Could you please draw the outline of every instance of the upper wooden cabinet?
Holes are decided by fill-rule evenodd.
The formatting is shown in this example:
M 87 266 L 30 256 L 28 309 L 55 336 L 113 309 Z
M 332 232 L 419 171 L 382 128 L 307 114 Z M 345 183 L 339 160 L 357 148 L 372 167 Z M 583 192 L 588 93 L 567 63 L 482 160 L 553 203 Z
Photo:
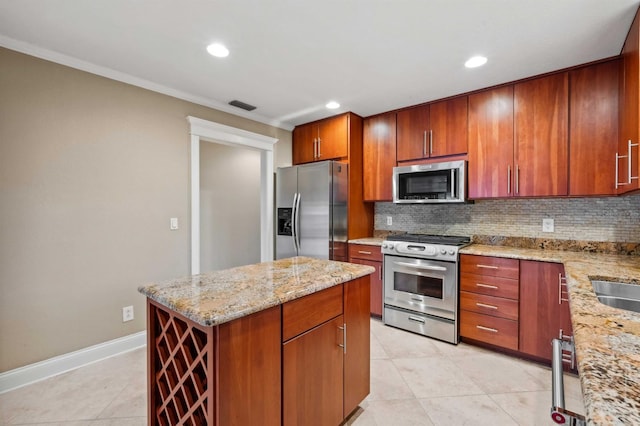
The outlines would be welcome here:
M 567 195 L 568 181 L 567 163 L 568 159 L 568 73 L 562 73 L 469 95 L 469 198 L 493 198 L 519 196 L 554 196 Z
M 570 84 L 569 179 L 569 196 L 616 195 L 615 182 L 617 178 L 613 161 L 618 145 L 618 93 L 620 61 L 615 60 L 569 71 Z
M 397 161 L 417 160 L 427 158 L 463 154 L 467 152 L 467 118 L 468 112 L 467 95 L 427 105 L 403 110 L 397 112 Z
M 393 169 L 396 165 L 396 113 L 387 113 L 364 119 L 363 146 L 363 167 L 364 201 L 392 201 L 392 177 Z
M 293 164 L 297 164 L 334 159 L 343 158 L 348 156 L 349 131 L 349 114 L 347 113 L 315 122 L 298 126 L 293 130 Z
M 559 196 L 568 194 L 568 174 L 567 170 L 568 152 L 568 73 L 560 73 L 519 83 L 514 86 L 514 129 L 515 137 L 514 166 L 514 196 Z
M 469 136 L 468 171 L 468 198 L 494 198 L 511 196 L 512 192 L 513 156 L 513 123 L 513 86 L 505 86 L 500 88 L 483 91 L 469 96 L 469 109 L 468 132 Z
M 619 194 L 635 190 L 640 188 L 640 166 L 640 111 L 639 107 L 640 99 L 640 9 L 636 15 L 622 50 L 622 73 L 619 88 L 620 111 L 619 118 L 619 134 L 618 153 L 615 158 L 618 171 L 617 190 Z

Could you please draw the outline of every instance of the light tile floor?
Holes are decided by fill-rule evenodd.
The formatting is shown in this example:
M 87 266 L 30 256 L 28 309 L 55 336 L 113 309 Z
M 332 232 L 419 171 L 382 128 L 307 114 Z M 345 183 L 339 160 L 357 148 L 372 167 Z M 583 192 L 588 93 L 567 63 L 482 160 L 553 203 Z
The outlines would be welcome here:
M 551 371 L 547 368 L 465 344 L 451 345 L 386 326 L 375 320 L 371 320 L 371 393 L 356 412 L 348 419 L 347 424 L 356 426 L 453 425 L 554 425 L 549 416 L 551 396 Z M 146 349 L 139 349 L 0 395 L 0 425 L 97 426 L 146 426 Z M 565 374 L 567 408 L 584 413 L 578 378 Z

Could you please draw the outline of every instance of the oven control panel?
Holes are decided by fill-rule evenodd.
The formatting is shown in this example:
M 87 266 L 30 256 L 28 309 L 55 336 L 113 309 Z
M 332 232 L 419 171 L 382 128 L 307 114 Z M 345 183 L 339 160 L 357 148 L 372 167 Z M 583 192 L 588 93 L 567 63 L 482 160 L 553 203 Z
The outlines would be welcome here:
M 433 245 L 420 243 L 391 241 L 384 241 L 382 244 L 382 254 L 389 254 L 404 255 L 412 257 L 437 259 L 447 261 L 457 261 L 458 257 L 458 247 L 443 245 Z

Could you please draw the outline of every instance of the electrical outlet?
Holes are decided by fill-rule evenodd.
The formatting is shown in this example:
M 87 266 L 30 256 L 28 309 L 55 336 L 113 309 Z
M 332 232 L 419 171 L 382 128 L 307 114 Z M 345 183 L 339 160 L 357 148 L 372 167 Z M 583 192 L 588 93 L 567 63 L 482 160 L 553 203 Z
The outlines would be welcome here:
M 132 306 L 122 307 L 122 321 L 125 322 L 132 321 L 134 318 L 134 307 Z
M 178 218 L 170 218 L 170 229 L 173 230 L 177 230 L 178 228 Z
M 554 232 L 554 219 L 550 218 L 546 218 L 542 220 L 542 231 L 545 232 Z
M 393 223 L 392 216 L 387 216 L 386 219 L 386 223 L 388 226 L 392 226 Z

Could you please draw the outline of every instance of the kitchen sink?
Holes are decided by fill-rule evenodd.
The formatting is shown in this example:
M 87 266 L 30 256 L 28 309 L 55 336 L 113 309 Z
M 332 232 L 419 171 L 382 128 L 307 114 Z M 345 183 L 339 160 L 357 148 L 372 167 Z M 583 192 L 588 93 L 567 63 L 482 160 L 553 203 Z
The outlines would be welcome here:
M 599 301 L 604 304 L 612 307 L 640 313 L 640 285 L 623 283 L 619 282 L 600 280 L 591 280 L 593 288 Z

